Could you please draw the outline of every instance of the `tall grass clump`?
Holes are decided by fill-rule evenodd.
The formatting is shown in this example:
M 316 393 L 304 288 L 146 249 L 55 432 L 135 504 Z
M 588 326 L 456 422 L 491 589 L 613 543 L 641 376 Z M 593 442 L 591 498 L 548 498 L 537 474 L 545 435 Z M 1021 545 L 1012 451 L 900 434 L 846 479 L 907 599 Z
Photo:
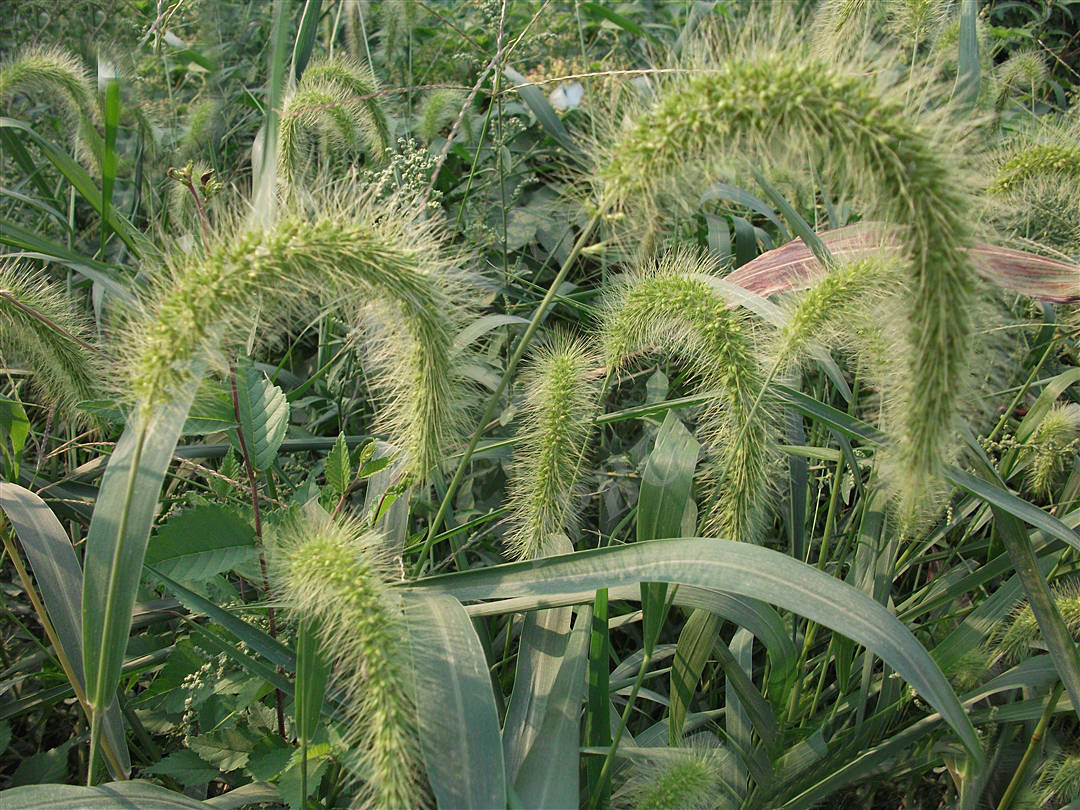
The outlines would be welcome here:
M 352 153 L 366 152 L 369 161 L 382 164 L 387 149 L 391 148 L 391 135 L 386 115 L 379 101 L 374 74 L 370 69 L 348 58 L 337 57 L 331 60 L 317 61 L 307 67 L 295 91 L 285 100 L 279 127 L 279 156 L 282 175 L 289 185 L 295 184 L 308 157 L 308 132 L 315 130 L 326 147 Z
M 904 503 L 919 502 L 929 481 L 949 458 L 957 415 L 964 400 L 972 334 L 971 304 L 975 297 L 975 276 L 965 249 L 972 243 L 969 202 L 959 160 L 951 147 L 960 137 L 949 129 L 943 114 L 928 114 L 908 106 L 905 85 L 888 85 L 883 70 L 816 60 L 799 40 L 768 46 L 756 44 L 732 46 L 690 75 L 678 74 L 661 87 L 652 103 L 630 115 L 628 125 L 597 145 L 598 194 L 634 222 L 656 222 L 667 197 L 697 193 L 712 169 L 745 156 L 765 162 L 776 153 L 805 155 L 829 177 L 832 189 L 865 200 L 864 215 L 903 227 L 903 258 L 911 276 L 911 294 L 904 311 L 910 355 L 898 398 L 902 420 L 895 464 Z
M 706 522 L 707 530 L 727 539 L 754 543 L 760 538 L 762 518 L 769 498 L 771 474 L 777 459 L 773 444 L 776 407 L 764 387 L 764 376 L 755 352 L 751 320 L 740 310 L 730 308 L 708 282 L 718 274 L 717 262 L 682 249 L 665 255 L 616 278 L 605 291 L 599 335 L 606 365 L 623 368 L 636 354 L 658 350 L 685 360 L 700 391 L 718 390 L 720 397 L 707 407 L 698 430 L 719 466 L 718 493 Z
M 25 362 L 32 372 L 35 384 L 48 404 L 55 406 L 61 418 L 80 424 L 88 423 L 88 416 L 74 407 L 80 402 L 99 398 L 105 388 L 104 359 L 88 341 L 92 336 L 91 324 L 62 290 L 39 274 L 11 262 L 0 262 L 0 353 L 9 363 Z
M 357 770 L 365 779 L 351 806 L 370 808 L 423 807 L 428 803 L 424 787 L 414 704 L 410 692 L 410 676 L 401 605 L 387 586 L 393 578 L 389 567 L 379 556 L 380 536 L 355 522 L 334 520 L 319 508 L 285 520 L 272 541 L 271 568 L 273 583 L 279 595 L 300 617 L 317 625 L 321 650 L 333 664 L 333 676 L 341 694 L 345 715 L 344 736 Z
M 155 295 L 128 331 L 130 389 L 139 413 L 148 413 L 166 403 L 194 375 L 200 375 L 206 363 L 223 365 L 220 352 L 242 341 L 257 321 L 261 332 L 272 334 L 298 314 L 317 312 L 321 305 L 349 305 L 380 320 L 391 321 L 397 339 L 379 341 L 370 353 L 383 381 L 380 426 L 407 455 L 421 479 L 441 460 L 441 450 L 455 434 L 460 415 L 461 385 L 453 344 L 467 308 L 467 289 L 457 284 L 437 226 L 413 217 L 411 201 L 400 198 L 374 200 L 361 192 L 358 202 L 328 206 L 307 216 L 297 212 L 284 214 L 272 228 L 243 231 L 222 238 L 202 255 L 173 257 L 158 281 Z
M 518 430 L 522 439 L 518 446 L 509 495 L 513 509 L 512 528 L 507 541 L 510 553 L 516 559 L 534 559 L 545 555 L 545 545 L 550 535 L 562 533 L 572 537 L 577 524 L 576 490 L 596 409 L 597 383 L 594 373 L 600 361 L 581 340 L 558 338 L 534 353 L 532 365 L 524 380 L 524 417 Z

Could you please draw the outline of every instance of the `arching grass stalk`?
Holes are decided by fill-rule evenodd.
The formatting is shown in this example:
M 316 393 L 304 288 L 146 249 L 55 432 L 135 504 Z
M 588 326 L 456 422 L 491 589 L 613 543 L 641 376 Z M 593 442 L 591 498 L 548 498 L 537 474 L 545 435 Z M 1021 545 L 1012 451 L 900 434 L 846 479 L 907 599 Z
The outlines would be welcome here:
M 90 421 L 86 413 L 75 409 L 78 402 L 99 398 L 104 387 L 103 356 L 101 351 L 87 340 L 91 335 L 90 325 L 65 294 L 42 276 L 10 263 L 0 263 L 0 354 L 27 362 L 34 373 L 34 381 L 48 403 L 55 406 L 61 417 L 83 425 Z
M 735 541 L 755 542 L 759 536 L 764 505 L 768 498 L 770 473 L 777 456 L 771 440 L 776 432 L 774 407 L 755 408 L 753 404 L 765 395 L 760 365 L 754 353 L 751 325 L 743 311 L 728 308 L 727 302 L 715 294 L 708 280 L 717 271 L 716 262 L 681 250 L 615 279 L 606 290 L 600 337 L 606 364 L 617 367 L 642 350 L 656 348 L 684 359 L 694 373 L 699 390 L 719 390 L 722 397 L 706 407 L 699 430 L 718 467 L 717 495 L 705 520 L 707 531 Z
M 83 618 L 87 691 L 91 711 L 91 760 L 95 756 L 101 733 L 100 712 L 116 689 L 137 589 L 140 571 L 161 485 L 203 370 L 215 362 L 222 366 L 221 350 L 243 340 L 257 317 L 267 332 L 296 314 L 316 308 L 323 294 L 368 302 L 374 319 L 390 318 L 397 338 L 375 346 L 372 359 L 385 382 L 380 420 L 394 443 L 402 448 L 417 478 L 423 481 L 456 431 L 462 401 L 458 357 L 453 344 L 467 308 L 467 288 L 446 274 L 450 262 L 436 225 L 413 217 L 412 198 L 361 198 L 309 218 L 288 215 L 271 228 L 243 233 L 198 256 L 177 258 L 143 313 L 132 320 L 124 346 L 130 350 L 125 392 L 133 410 L 103 479 L 86 542 Z
M 556 275 L 517 344 L 495 389 L 489 397 L 476 428 L 465 449 L 436 514 L 430 524 L 416 564 L 412 572 L 414 577 L 420 575 L 425 567 L 433 564 L 431 553 L 436 537 L 478 442 L 528 345 L 566 277 L 602 217 L 603 204 L 582 230 L 565 261 Z
M 854 194 L 876 193 L 867 206 L 868 215 L 904 226 L 904 262 L 911 268 L 913 293 L 906 304 L 907 336 L 912 349 L 899 389 L 901 423 L 896 469 L 905 503 L 916 505 L 930 480 L 947 460 L 957 414 L 964 399 L 972 329 L 971 305 L 975 296 L 974 277 L 966 251 L 971 241 L 966 193 L 959 174 L 960 162 L 943 146 L 950 138 L 943 115 L 933 120 L 905 107 L 903 88 L 890 88 L 807 55 L 798 41 L 781 43 L 775 49 L 733 53 L 689 79 L 673 79 L 627 129 L 599 147 L 597 174 L 601 191 L 613 196 L 615 207 L 634 221 L 655 216 L 664 195 L 740 152 L 806 152 L 827 171 L 835 188 Z
M 101 158 L 103 142 L 93 125 L 100 117 L 91 80 L 77 58 L 58 48 L 29 47 L 0 64 L 0 102 L 4 102 L 17 92 L 32 94 L 36 97 L 60 100 L 76 124 L 76 147 L 90 151 L 98 162 Z
M 381 163 L 392 143 L 386 116 L 378 99 L 376 83 L 371 70 L 349 59 L 339 57 L 335 59 L 312 63 L 305 71 L 295 92 L 285 100 L 279 127 L 280 170 L 287 184 L 296 184 L 305 152 L 304 132 L 317 129 L 324 139 L 346 150 L 358 151 L 366 147 L 371 161 Z
M 333 678 L 342 693 L 345 716 L 344 738 L 366 779 L 352 807 L 423 807 L 429 803 L 421 782 L 423 772 L 406 649 L 402 642 L 404 624 L 399 602 L 387 585 L 394 578 L 390 566 L 378 556 L 381 540 L 375 531 L 363 529 L 357 521 L 334 521 L 323 510 L 312 510 L 292 517 L 275 533 L 271 557 L 272 577 L 280 597 L 308 622 L 316 622 L 321 650 L 334 664 Z
M 364 294 L 363 313 L 372 325 L 376 339 L 367 354 L 379 370 L 381 402 L 380 426 L 407 455 L 421 480 L 441 460 L 441 450 L 456 433 L 462 396 L 452 342 L 466 316 L 468 293 L 448 272 L 451 259 L 442 248 L 437 227 L 411 218 L 406 199 L 378 202 L 363 200 L 351 211 L 325 213 L 312 219 L 286 215 L 272 230 L 254 230 L 215 247 L 206 257 L 185 261 L 174 267 L 149 313 L 132 330 L 131 391 L 139 410 L 151 411 L 165 402 L 201 362 L 216 359 L 218 348 L 245 335 L 256 316 L 271 326 L 306 309 L 313 309 L 322 292 L 351 301 Z

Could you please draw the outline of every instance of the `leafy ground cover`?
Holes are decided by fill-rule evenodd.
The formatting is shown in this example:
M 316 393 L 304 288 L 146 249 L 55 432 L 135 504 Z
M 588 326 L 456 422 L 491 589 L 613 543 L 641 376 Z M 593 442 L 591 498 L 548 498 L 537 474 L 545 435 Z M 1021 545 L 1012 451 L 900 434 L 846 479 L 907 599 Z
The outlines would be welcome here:
M 795 808 L 1074 808 L 1080 800 L 1080 578 L 1080 318 L 1080 124 L 1073 97 L 1080 78 L 1074 4 L 922 1 L 789 3 L 261 2 L 79 2 L 60 8 L 33 0 L 0 20 L 0 536 L 0 803 L 6 808 L 408 807 Z

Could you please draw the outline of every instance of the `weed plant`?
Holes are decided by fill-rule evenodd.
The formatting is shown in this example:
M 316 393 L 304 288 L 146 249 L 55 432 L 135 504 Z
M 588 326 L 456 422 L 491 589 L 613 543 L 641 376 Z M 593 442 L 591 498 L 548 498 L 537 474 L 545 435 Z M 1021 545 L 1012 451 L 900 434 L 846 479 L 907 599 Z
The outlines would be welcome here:
M 1056 24 L 1067 2 L 1027 19 L 1018 4 L 902 1 L 753 4 L 314 2 L 87 3 L 87 18 L 43 26 L 36 2 L 0 20 L 0 369 L 0 803 L 3 807 L 586 808 L 1066 807 L 1080 800 L 1077 709 L 1080 704 L 1080 397 L 1076 313 L 1080 292 L 1075 54 Z

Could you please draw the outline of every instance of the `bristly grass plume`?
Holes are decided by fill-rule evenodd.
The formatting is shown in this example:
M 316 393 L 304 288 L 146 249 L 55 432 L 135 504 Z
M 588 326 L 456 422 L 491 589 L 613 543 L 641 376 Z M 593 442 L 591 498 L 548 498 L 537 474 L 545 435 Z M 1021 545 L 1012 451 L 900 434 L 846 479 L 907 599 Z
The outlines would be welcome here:
M 29 93 L 36 99 L 59 100 L 75 126 L 75 143 L 80 152 L 93 154 L 96 160 L 100 160 L 102 144 L 101 138 L 93 125 L 100 118 L 93 84 L 85 68 L 76 57 L 59 48 L 29 47 L 0 64 L 0 103 L 6 102 L 15 92 Z
M 312 129 L 318 132 L 325 147 L 335 148 L 351 153 L 366 151 L 369 162 L 382 163 L 392 143 L 388 121 L 379 100 L 374 75 L 370 69 L 350 59 L 339 57 L 330 60 L 315 62 L 307 67 L 294 93 L 285 100 L 279 127 L 280 169 L 288 185 L 296 184 L 307 155 L 306 133 Z
M 0 262 L 0 354 L 10 362 L 25 362 L 33 372 L 35 383 L 47 403 L 55 405 L 61 418 L 85 425 L 89 420 L 86 413 L 74 408 L 78 402 L 100 398 L 104 389 L 104 362 L 100 354 L 85 347 L 92 337 L 91 324 L 63 291 L 39 274 L 9 262 Z
M 623 366 L 636 354 L 657 349 L 683 359 L 695 375 L 698 390 L 717 390 L 721 395 L 706 410 L 699 429 L 701 439 L 719 465 L 718 493 L 705 524 L 707 530 L 727 539 L 753 543 L 760 538 L 764 508 L 769 499 L 771 474 L 777 459 L 774 447 L 776 406 L 763 387 L 764 376 L 755 352 L 750 319 L 742 310 L 731 308 L 711 287 L 708 279 L 718 273 L 716 261 L 680 250 L 615 278 L 606 291 L 600 329 L 604 358 L 607 365 Z
M 545 555 L 545 542 L 552 534 L 565 533 L 572 541 L 577 521 L 575 505 L 576 490 L 595 414 L 598 383 L 593 374 L 600 361 L 580 339 L 556 338 L 534 353 L 532 365 L 524 381 L 524 417 L 518 432 L 522 439 L 518 446 L 510 490 L 510 502 L 513 508 L 513 528 L 507 539 L 510 554 L 516 559 L 533 559 Z
M 262 333 L 274 334 L 295 315 L 318 313 L 321 306 L 335 306 L 364 314 L 367 325 L 385 324 L 379 334 L 393 333 L 393 339 L 374 340 L 368 355 L 376 367 L 382 396 L 379 426 L 406 455 L 421 480 L 442 459 L 442 448 L 458 434 L 463 386 L 453 342 L 468 309 L 469 290 L 454 272 L 454 257 L 445 248 L 438 225 L 414 217 L 414 200 L 398 197 L 380 198 L 377 203 L 361 191 L 353 200 L 322 206 L 308 217 L 298 212 L 284 214 L 273 227 L 227 235 L 203 254 L 174 256 L 146 308 L 128 330 L 130 394 L 139 410 L 148 412 L 170 399 L 179 386 L 207 362 L 221 361 L 219 352 L 242 341 L 257 321 Z
M 671 198 L 699 195 L 711 169 L 745 157 L 767 164 L 773 154 L 803 154 L 829 178 L 832 191 L 860 198 L 866 216 L 904 227 L 904 259 L 912 278 L 905 316 L 910 355 L 899 392 L 901 421 L 896 465 L 903 501 L 910 507 L 922 500 L 928 483 L 950 457 L 957 414 L 966 398 L 976 278 L 966 251 L 972 240 L 971 207 L 960 160 L 954 149 L 962 136 L 951 128 L 944 110 L 929 112 L 916 105 L 926 90 L 909 91 L 915 84 L 889 84 L 889 72 L 869 64 L 824 62 L 811 56 L 802 40 L 790 35 L 764 45 L 749 35 L 706 58 L 698 71 L 677 73 L 664 81 L 651 103 L 630 116 L 625 127 L 596 141 L 597 196 L 633 222 L 656 222 Z
M 280 596 L 296 613 L 318 624 L 321 649 L 334 665 L 333 676 L 341 692 L 346 721 L 343 735 L 365 779 L 352 807 L 379 808 L 413 808 L 427 806 L 406 647 L 402 643 L 404 623 L 400 604 L 387 587 L 393 575 L 379 555 L 380 537 L 354 521 L 337 521 L 318 508 L 288 518 L 274 535 L 270 560 L 273 583 Z

